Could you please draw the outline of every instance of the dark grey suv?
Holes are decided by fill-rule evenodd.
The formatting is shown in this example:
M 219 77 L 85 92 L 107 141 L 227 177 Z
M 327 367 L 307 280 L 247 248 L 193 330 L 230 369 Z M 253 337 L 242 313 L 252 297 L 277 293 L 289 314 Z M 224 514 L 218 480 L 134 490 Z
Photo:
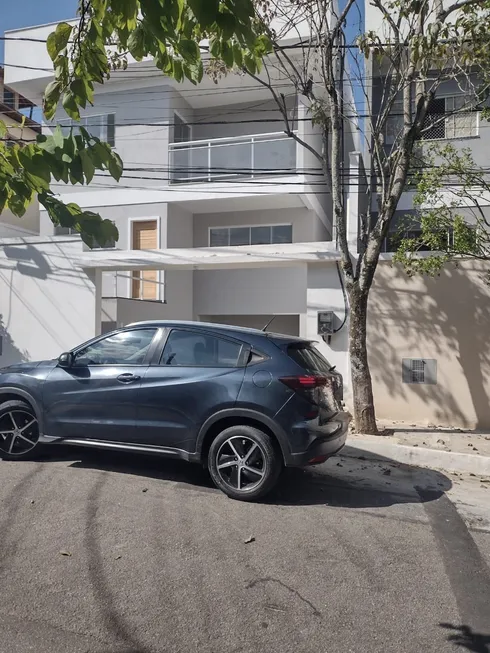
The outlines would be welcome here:
M 32 455 L 42 444 L 59 443 L 166 455 L 206 465 L 216 486 L 235 499 L 252 500 L 265 495 L 275 485 L 283 466 L 301 466 L 321 463 L 341 449 L 345 442 L 349 416 L 342 408 L 342 379 L 309 341 L 250 329 L 211 324 L 175 322 L 141 322 L 94 339 L 51 361 L 17 364 L 0 371 L 0 455 L 6 459 L 20 459 Z

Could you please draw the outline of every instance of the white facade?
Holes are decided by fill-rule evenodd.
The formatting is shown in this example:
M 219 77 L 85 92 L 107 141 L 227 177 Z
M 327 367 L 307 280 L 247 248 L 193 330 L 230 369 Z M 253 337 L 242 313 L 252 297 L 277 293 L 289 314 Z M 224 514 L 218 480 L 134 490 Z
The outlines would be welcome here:
M 283 119 L 267 91 L 249 77 L 228 74 L 217 86 L 207 77 L 198 87 L 164 78 L 147 60 L 115 73 L 107 84 L 97 89 L 95 104 L 82 113 L 88 129 L 102 129 L 104 138 L 112 138 L 126 168 L 119 184 L 106 175 L 97 175 L 89 187 L 55 186 L 64 201 L 73 201 L 114 221 L 119 231 L 117 267 L 101 268 L 89 282 L 95 294 L 94 311 L 100 310 L 100 321 L 96 325 L 87 313 L 87 329 L 97 331 L 149 318 L 219 321 L 261 328 L 275 315 L 271 329 L 315 339 L 328 359 L 347 377 L 346 307 L 335 260 L 328 186 L 313 155 L 285 134 Z M 41 42 L 28 49 L 18 47 L 21 41 L 7 40 L 5 59 L 38 69 L 9 68 L 9 84 L 37 103 L 51 77 L 51 63 Z M 195 263 L 191 255 L 180 268 L 168 262 L 140 268 L 157 290 L 151 299 L 135 297 L 142 286 L 134 283 L 132 261 L 138 260 L 138 225 L 155 224 L 152 249 L 181 256 L 183 251 L 209 252 L 205 264 Z M 320 151 L 321 139 L 299 98 L 291 97 L 288 108 L 292 126 L 302 138 Z M 341 328 L 327 344 L 318 335 L 318 311 L 335 311 L 335 324 Z M 53 25 L 14 31 L 10 36 L 46 39 Z M 41 211 L 40 235 L 50 240 L 57 233 L 47 215 Z M 219 255 L 236 251 L 241 262 L 230 267 Z M 53 121 L 67 127 L 67 116 L 61 108 Z M 79 244 L 77 236 L 64 235 L 70 247 Z M 279 259 L 268 252 L 285 250 Z M 303 253 L 309 249 L 317 251 L 309 258 Z M 87 253 L 88 259 L 103 252 Z

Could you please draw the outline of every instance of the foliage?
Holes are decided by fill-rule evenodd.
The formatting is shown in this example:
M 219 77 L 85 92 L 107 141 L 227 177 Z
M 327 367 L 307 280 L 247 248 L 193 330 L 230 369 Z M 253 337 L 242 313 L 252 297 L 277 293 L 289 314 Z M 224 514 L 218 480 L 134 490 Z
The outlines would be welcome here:
M 71 203 L 66 205 L 56 198 L 50 187 L 51 179 L 73 184 L 88 184 L 92 180 L 96 170 L 106 171 L 118 181 L 122 173 L 122 163 L 120 158 L 108 145 L 93 137 L 82 128 L 75 134 L 73 130 L 65 137 L 58 126 L 50 136 L 38 135 L 36 142 L 20 144 L 3 140 L 7 134 L 7 126 L 0 121 L 0 213 L 8 208 L 15 216 L 22 217 L 35 196 L 46 210 L 55 225 L 71 228 L 80 232 L 85 242 L 91 247 L 95 242 L 103 244 L 118 237 L 117 229 L 111 221 L 102 219 L 98 214 L 82 210 L 78 205 Z
M 432 276 L 439 274 L 445 263 L 463 257 L 490 260 L 490 219 L 482 205 L 487 204 L 490 196 L 490 181 L 488 177 L 489 172 L 475 163 L 470 148 L 458 149 L 453 144 L 441 145 L 435 144 L 427 148 L 424 167 L 416 176 L 416 192 L 414 198 L 415 215 L 406 218 L 411 222 L 407 229 L 415 227 L 420 230 L 420 236 L 409 238 L 402 238 L 398 249 L 394 256 L 394 261 L 402 264 L 409 275 L 420 273 Z
M 80 21 L 75 27 L 61 22 L 48 39 L 47 48 L 55 68 L 55 79 L 46 90 L 44 98 L 44 112 L 48 119 L 52 117 L 60 100 L 69 117 L 79 119 L 79 109 L 93 103 L 95 84 L 110 78 L 112 69 L 127 68 L 129 56 L 138 61 L 149 58 L 161 72 L 179 82 L 188 79 L 195 85 L 202 80 L 204 69 L 202 55 L 209 53 L 229 68 L 236 66 L 244 67 L 254 73 L 260 71 L 263 55 L 271 49 L 268 37 L 260 32 L 260 21 L 256 18 L 253 0 L 79 0 Z

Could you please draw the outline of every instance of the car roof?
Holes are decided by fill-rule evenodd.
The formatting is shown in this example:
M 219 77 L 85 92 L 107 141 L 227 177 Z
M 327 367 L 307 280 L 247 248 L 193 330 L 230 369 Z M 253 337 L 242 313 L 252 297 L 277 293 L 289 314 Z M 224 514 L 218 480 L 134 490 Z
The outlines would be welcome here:
M 142 321 L 129 324 L 127 327 L 144 326 L 173 327 L 189 327 L 206 330 L 213 330 L 223 332 L 229 332 L 237 334 L 251 335 L 258 337 L 267 337 L 277 339 L 281 339 L 294 342 L 309 342 L 308 340 L 297 336 L 293 336 L 246 327 L 225 324 L 190 321 L 151 320 L 147 321 Z

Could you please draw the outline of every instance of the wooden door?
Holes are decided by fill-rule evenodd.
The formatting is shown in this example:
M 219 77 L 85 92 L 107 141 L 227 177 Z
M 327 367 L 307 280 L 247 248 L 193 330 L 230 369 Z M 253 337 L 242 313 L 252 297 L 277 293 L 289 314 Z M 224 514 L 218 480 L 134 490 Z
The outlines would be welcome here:
M 158 272 L 155 270 L 133 271 L 132 286 L 132 298 L 148 300 L 157 300 L 159 296 L 157 281 L 158 281 Z M 132 223 L 132 248 L 136 250 L 151 250 L 158 249 L 157 234 L 158 236 L 157 222 L 152 220 L 147 221 L 136 221 Z

